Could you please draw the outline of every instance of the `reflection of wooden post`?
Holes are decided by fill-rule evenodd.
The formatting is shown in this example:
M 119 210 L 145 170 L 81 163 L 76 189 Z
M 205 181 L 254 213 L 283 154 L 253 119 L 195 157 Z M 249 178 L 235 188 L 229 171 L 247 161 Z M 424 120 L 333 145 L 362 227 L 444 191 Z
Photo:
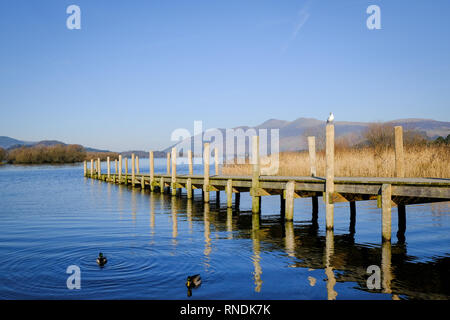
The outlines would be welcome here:
M 84 173 L 84 177 L 88 176 L 87 175 L 87 161 L 85 160 L 83 165 Z
M 335 290 L 334 287 L 336 283 L 336 280 L 331 262 L 331 258 L 333 257 L 334 253 L 334 234 L 333 230 L 327 230 L 326 233 L 325 259 L 325 273 L 327 277 L 327 285 L 326 283 L 327 291 L 327 296 L 328 300 L 335 300 L 338 294 Z
M 98 179 L 101 179 L 101 161 L 99 157 L 98 160 Z
M 189 174 L 192 175 L 193 173 L 193 166 L 192 151 L 190 150 L 188 150 L 188 160 L 189 170 Z
M 288 255 L 292 257 L 295 257 L 295 237 L 293 223 L 292 221 L 286 221 L 285 224 L 285 247 Z
M 204 187 L 203 185 L 204 202 L 205 202 L 209 203 L 209 174 L 210 168 L 209 170 L 210 152 L 210 144 L 205 142 L 204 147 L 204 152 L 203 156 L 204 166 Z
M 286 183 L 285 198 L 285 220 L 290 221 L 294 220 L 293 219 L 294 211 L 294 199 L 295 185 L 295 181 L 290 181 Z
M 167 175 L 170 175 L 170 154 L 168 151 L 167 156 Z
M 395 129 L 395 176 L 398 177 L 402 178 L 405 176 L 404 163 L 403 141 L 403 131 L 401 126 L 396 126 Z
M 110 179 L 111 168 L 110 165 L 110 158 L 108 155 L 107 160 L 107 178 L 109 182 Z
M 392 189 L 390 184 L 383 184 L 382 187 L 382 237 L 383 241 L 390 241 L 391 239 L 391 191 Z
M 309 136 L 308 139 L 309 152 L 310 166 L 310 171 L 312 177 L 316 176 L 316 156 L 315 141 L 315 137 L 313 136 Z
M 171 180 L 172 196 L 176 196 L 177 189 L 176 186 L 176 149 L 174 146 L 171 151 L 172 151 L 172 173 Z
M 132 164 L 131 162 L 132 170 L 131 168 L 132 172 L 131 175 L 132 175 L 131 179 L 131 183 L 134 188 L 135 184 L 135 155 L 136 154 L 132 153 L 131 160 Z
M 150 151 L 149 154 L 149 162 L 150 170 L 150 190 L 153 191 L 154 191 L 154 185 L 153 187 L 154 177 L 154 156 L 153 151 Z
M 334 227 L 334 205 L 332 202 L 332 196 L 334 192 L 334 124 L 327 124 L 326 127 L 326 186 L 325 190 L 326 216 L 326 228 L 331 231 Z
M 232 193 L 233 195 L 232 188 L 232 179 L 228 179 L 227 182 L 226 188 L 227 202 L 227 208 L 231 208 L 232 206 Z
M 118 174 L 119 184 L 121 183 L 122 167 L 122 155 L 119 155 L 119 170 Z
M 386 293 L 391 293 L 391 284 L 393 277 L 392 271 L 391 268 L 391 243 L 387 241 L 386 241 L 382 243 L 381 264 L 382 282 L 383 292 Z
M 259 136 L 252 136 L 252 163 L 253 161 L 252 170 L 252 188 L 254 195 L 252 195 L 252 213 L 260 213 L 260 196 L 255 195 L 258 192 L 260 184 L 259 182 L 260 170 L 259 147 Z

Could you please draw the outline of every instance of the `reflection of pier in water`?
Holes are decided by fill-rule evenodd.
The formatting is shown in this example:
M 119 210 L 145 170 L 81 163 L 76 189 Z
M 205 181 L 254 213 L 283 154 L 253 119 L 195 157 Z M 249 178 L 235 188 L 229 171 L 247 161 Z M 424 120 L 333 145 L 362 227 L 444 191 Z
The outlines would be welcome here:
M 393 299 L 397 299 L 399 294 L 410 298 L 445 299 L 449 297 L 436 292 L 450 293 L 448 270 L 450 266 L 450 258 L 440 258 L 426 262 L 414 263 L 415 257 L 407 255 L 406 245 L 400 240 L 396 245 L 386 241 L 377 247 L 354 243 L 354 226 L 350 226 L 350 233 L 336 235 L 330 230 L 324 235 L 320 235 L 317 221 L 313 218 L 312 222 L 299 224 L 284 221 L 278 216 L 267 216 L 253 215 L 249 212 L 236 212 L 228 208 L 218 209 L 214 205 L 205 204 L 200 200 L 174 201 L 169 195 L 163 196 L 153 193 L 147 193 L 151 200 L 150 212 L 151 230 L 155 229 L 154 214 L 154 206 L 157 201 L 162 206 L 171 203 L 173 238 L 176 239 L 178 219 L 186 220 L 191 230 L 194 223 L 204 223 L 204 256 L 205 266 L 209 267 L 212 243 L 211 228 L 216 232 L 228 232 L 228 238 L 252 239 L 252 262 L 254 266 L 253 278 L 256 292 L 262 291 L 263 286 L 261 260 L 261 251 L 284 251 L 292 260 L 290 267 L 324 270 L 328 299 L 336 299 L 339 293 L 335 290 L 335 284 L 341 282 L 354 282 L 359 290 L 391 294 Z M 381 270 L 381 290 L 369 290 L 366 283 L 368 276 L 366 270 L 369 265 L 379 266 Z M 308 276 L 309 285 L 314 286 L 317 279 Z

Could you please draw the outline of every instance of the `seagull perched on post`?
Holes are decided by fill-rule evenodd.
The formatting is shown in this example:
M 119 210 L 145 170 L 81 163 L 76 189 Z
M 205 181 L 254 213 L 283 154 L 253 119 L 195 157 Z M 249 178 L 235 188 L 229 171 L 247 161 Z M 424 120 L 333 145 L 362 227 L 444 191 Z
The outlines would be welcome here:
M 327 125 L 329 123 L 333 123 L 334 119 L 334 116 L 332 112 L 330 112 L 330 114 L 327 120 Z

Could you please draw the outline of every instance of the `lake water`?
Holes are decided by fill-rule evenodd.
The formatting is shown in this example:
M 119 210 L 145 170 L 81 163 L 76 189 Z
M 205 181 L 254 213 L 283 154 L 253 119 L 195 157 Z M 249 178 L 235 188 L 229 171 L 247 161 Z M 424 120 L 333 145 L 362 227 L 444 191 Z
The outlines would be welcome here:
M 203 205 L 200 189 L 194 192 L 194 200 L 188 201 L 184 191 L 180 198 L 84 178 L 82 164 L 59 166 L 0 166 L 0 299 L 328 299 L 448 299 L 450 295 L 450 202 L 422 205 L 407 206 L 407 227 L 404 241 L 397 239 L 397 211 L 393 209 L 392 244 L 381 245 L 381 212 L 374 201 L 358 202 L 354 233 L 349 228 L 350 213 L 348 203 L 335 204 L 335 231 L 326 233 L 324 226 L 324 205 L 320 198 L 317 223 L 312 220 L 311 199 L 295 199 L 294 223 L 283 223 L 280 219 L 279 196 L 263 197 L 261 217 L 251 215 L 251 200 L 248 194 L 241 195 L 240 211 L 227 210 L 223 192 L 219 206 L 212 191 L 210 205 Z M 70 265 L 79 266 L 81 273 L 81 290 L 68 290 L 66 283 L 69 275 L 66 271 Z M 378 266 L 381 274 L 381 289 L 367 289 L 367 268 L 371 265 Z M 199 273 L 204 283 L 188 297 L 185 285 L 186 276 Z M 109 260 L 102 269 L 95 262 L 100 250 Z M 165 172 L 165 159 L 156 159 L 156 172 Z M 148 172 L 147 160 L 141 159 L 141 172 Z M 186 165 L 178 167 L 178 173 L 186 172 Z

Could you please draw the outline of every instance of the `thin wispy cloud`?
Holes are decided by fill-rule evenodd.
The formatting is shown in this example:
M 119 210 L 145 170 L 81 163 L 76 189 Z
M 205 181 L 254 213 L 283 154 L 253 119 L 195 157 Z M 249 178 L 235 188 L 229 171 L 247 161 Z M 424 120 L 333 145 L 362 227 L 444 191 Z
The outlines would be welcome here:
M 289 39 L 281 49 L 282 53 L 285 53 L 291 44 L 296 38 L 302 28 L 308 20 L 310 16 L 310 12 L 309 8 L 311 1 L 308 1 L 298 13 L 297 16 L 296 21 L 295 21 L 293 30 Z

